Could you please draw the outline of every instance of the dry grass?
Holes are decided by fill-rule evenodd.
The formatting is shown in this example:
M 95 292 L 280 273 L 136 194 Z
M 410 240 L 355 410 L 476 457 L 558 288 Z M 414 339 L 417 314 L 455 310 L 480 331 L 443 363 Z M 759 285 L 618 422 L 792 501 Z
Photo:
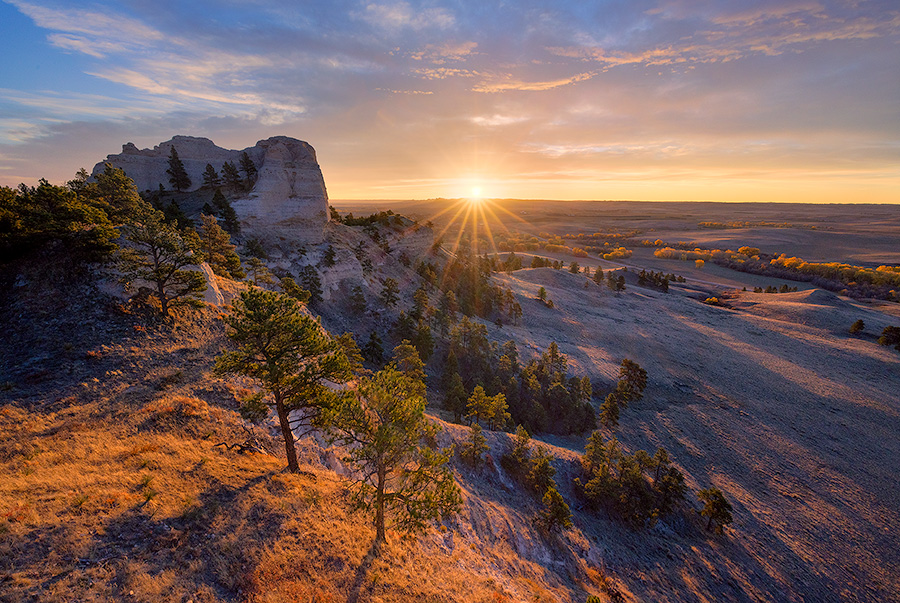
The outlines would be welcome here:
M 534 503 L 515 492 L 497 493 L 497 484 L 480 476 L 459 475 L 467 496 L 464 512 L 451 525 L 434 527 L 421 537 L 401 538 L 393 532 L 381 557 L 371 555 L 374 532 L 366 516 L 348 514 L 346 482 L 326 467 L 324 450 L 311 440 L 301 442 L 304 475 L 285 474 L 279 441 L 256 432 L 276 455 L 238 454 L 216 444 L 242 442 L 247 436 L 235 411 L 237 399 L 247 391 L 244 384 L 223 383 L 210 376 L 211 361 L 222 344 L 221 322 L 203 314 L 120 341 L 91 346 L 86 373 L 25 389 L 13 388 L 0 410 L 0 558 L 0 601 L 249 601 L 270 602 L 293 601 L 567 601 L 602 592 L 600 576 L 561 544 L 546 543 L 530 526 Z M 444 439 L 457 437 L 451 425 Z

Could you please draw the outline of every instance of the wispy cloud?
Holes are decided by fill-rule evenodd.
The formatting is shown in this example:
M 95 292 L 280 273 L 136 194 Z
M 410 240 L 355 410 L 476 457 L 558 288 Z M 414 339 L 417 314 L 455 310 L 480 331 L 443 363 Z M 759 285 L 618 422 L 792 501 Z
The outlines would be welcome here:
M 386 30 L 398 30 L 404 28 L 410 28 L 416 30 L 431 28 L 445 29 L 451 27 L 455 24 L 455 18 L 449 10 L 439 7 L 414 7 L 408 3 L 400 1 L 391 3 L 368 3 L 359 14 L 362 19 L 371 24 Z
M 543 81 L 524 81 L 509 75 L 491 77 L 479 83 L 473 87 L 474 91 L 486 93 L 494 93 L 508 91 L 545 91 L 589 80 L 597 75 L 597 71 L 590 71 L 563 78 Z

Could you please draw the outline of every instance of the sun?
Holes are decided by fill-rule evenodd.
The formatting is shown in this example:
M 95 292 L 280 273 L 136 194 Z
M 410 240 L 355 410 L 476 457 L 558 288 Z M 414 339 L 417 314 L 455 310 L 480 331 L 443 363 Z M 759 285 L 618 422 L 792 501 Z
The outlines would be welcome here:
M 477 186 L 473 186 L 475 187 L 472 187 L 470 197 L 473 199 L 481 199 L 482 195 L 482 191 L 481 187 Z

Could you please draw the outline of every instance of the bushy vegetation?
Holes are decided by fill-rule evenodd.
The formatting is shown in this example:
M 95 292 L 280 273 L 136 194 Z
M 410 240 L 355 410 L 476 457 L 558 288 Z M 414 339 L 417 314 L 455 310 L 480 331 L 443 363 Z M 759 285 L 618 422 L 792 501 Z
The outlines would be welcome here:
M 878 338 L 878 343 L 883 346 L 893 346 L 900 352 L 900 327 L 894 326 L 888 326 L 883 329 L 882 335 Z
M 771 294 L 782 293 L 797 292 L 799 288 L 795 287 L 791 287 L 784 283 L 781 287 L 775 287 L 774 285 L 770 285 L 764 288 L 760 287 L 754 287 L 754 293 L 767 293 Z
M 596 421 L 592 404 L 592 387 L 589 379 L 567 376 L 567 357 L 560 353 L 556 343 L 552 343 L 541 357 L 520 366 L 516 345 L 511 341 L 500 346 L 492 345 L 488 339 L 486 327 L 465 317 L 452 330 L 441 381 L 445 397 L 444 404 L 458 419 L 471 411 L 465 406 L 474 394 L 482 405 L 481 396 L 494 400 L 493 406 L 502 407 L 496 396 L 501 395 L 512 424 L 524 425 L 531 432 L 547 432 L 564 434 L 585 432 L 594 428 Z M 481 416 L 490 418 L 487 422 L 501 428 L 506 423 L 501 412 L 490 414 L 486 412 Z
M 731 250 L 692 248 L 685 244 L 681 248 L 667 247 L 658 249 L 653 253 L 656 257 L 689 261 L 710 261 L 735 270 L 777 278 L 810 282 L 819 287 L 857 297 L 873 298 L 900 301 L 900 267 L 890 266 L 880 266 L 874 269 L 835 262 L 816 263 L 783 254 L 775 256 L 761 254 L 758 248 L 742 247 L 735 251 Z
M 607 396 L 601 405 L 598 417 L 600 423 L 610 430 L 615 428 L 618 424 L 621 410 L 627 408 L 629 403 L 642 399 L 647 382 L 647 372 L 636 363 L 626 358 L 622 362 L 619 373 L 619 379 L 614 390 Z
M 683 500 L 687 491 L 682 473 L 672 465 L 667 452 L 662 447 L 652 456 L 641 449 L 629 456 L 615 438 L 607 440 L 596 430 L 588 439 L 584 455 L 581 460 L 582 475 L 575 479 L 575 486 L 590 507 L 596 510 L 603 509 L 619 517 L 630 526 L 637 528 L 653 523 L 660 517 L 672 512 L 678 503 Z
M 539 498 L 543 506 L 536 519 L 536 523 L 551 532 L 555 532 L 572 527 L 570 508 L 558 490 L 554 478 L 556 470 L 551 463 L 553 458 L 545 448 L 532 446 L 529 432 L 519 424 L 513 438 L 513 445 L 501 458 L 501 464 L 516 480 Z

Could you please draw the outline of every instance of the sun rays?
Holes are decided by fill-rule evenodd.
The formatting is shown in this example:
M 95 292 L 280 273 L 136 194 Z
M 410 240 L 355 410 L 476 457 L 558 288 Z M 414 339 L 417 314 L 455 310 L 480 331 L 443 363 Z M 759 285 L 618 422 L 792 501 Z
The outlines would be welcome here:
M 475 196 L 448 202 L 447 206 L 429 219 L 433 222 L 448 214 L 453 214 L 435 235 L 435 242 L 442 241 L 445 236 L 456 236 L 451 245 L 442 243 L 441 248 L 455 256 L 462 242 L 464 235 L 468 234 L 472 253 L 478 255 L 485 253 L 499 254 L 491 226 L 492 222 L 508 233 L 510 232 L 505 222 L 514 221 L 529 228 L 530 224 L 495 201 L 478 196 Z M 473 192 L 480 192 L 480 188 L 474 187 Z

